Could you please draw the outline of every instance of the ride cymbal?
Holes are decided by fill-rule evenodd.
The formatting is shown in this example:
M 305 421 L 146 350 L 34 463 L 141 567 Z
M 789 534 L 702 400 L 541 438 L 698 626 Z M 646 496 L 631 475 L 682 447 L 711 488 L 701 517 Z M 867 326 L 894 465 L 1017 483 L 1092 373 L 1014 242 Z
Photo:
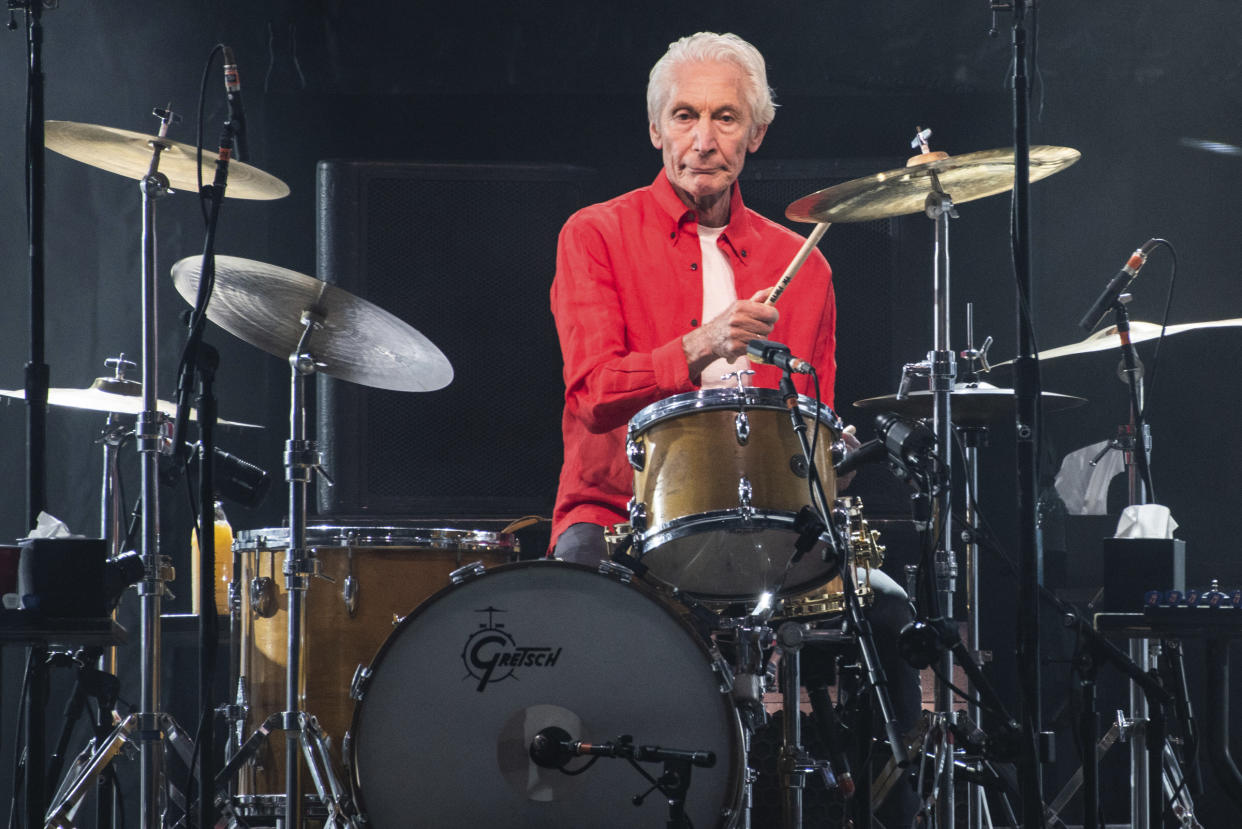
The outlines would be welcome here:
M 956 384 L 951 394 L 950 409 L 953 422 L 958 425 L 982 425 L 1005 416 L 1012 417 L 1015 410 L 1016 393 L 1013 389 L 997 387 L 987 383 L 967 384 Z M 893 412 L 904 417 L 928 418 L 933 416 L 934 394 L 929 390 L 918 390 L 899 400 L 893 394 L 854 401 L 853 406 L 863 410 Z M 1042 400 L 1045 413 L 1084 405 L 1088 402 L 1085 398 L 1043 391 Z
M 303 312 L 311 312 L 318 320 L 304 347 L 314 359 L 317 371 L 333 377 L 371 387 L 399 391 L 432 391 L 448 385 L 454 377 L 451 363 L 430 340 L 396 316 L 340 288 L 295 271 L 252 260 L 220 255 L 215 257 L 215 285 L 207 313 L 208 318 L 247 343 L 285 360 L 297 350 L 305 329 Z M 201 257 L 188 257 L 177 262 L 171 270 L 177 291 L 192 305 L 196 300 L 201 269 Z
M 51 150 L 88 165 L 140 181 L 146 176 L 151 163 L 153 141 L 163 145 L 158 169 L 175 189 L 197 192 L 196 151 L 194 147 L 168 139 L 111 127 L 75 122 L 50 120 L 45 122 L 45 146 Z M 230 161 L 225 197 L 255 200 L 272 200 L 286 197 L 291 190 L 283 181 L 250 165 L 236 161 Z M 210 184 L 215 174 L 215 154 L 204 151 L 202 167 L 203 181 Z
M 49 388 L 47 404 L 54 406 L 82 410 L 132 415 L 140 414 L 143 408 L 141 393 L 141 382 L 102 377 L 96 379 L 88 388 Z M 176 407 L 174 403 L 158 399 L 156 409 L 169 418 L 175 417 Z M 264 428 L 260 425 L 226 420 L 221 418 L 217 420 L 218 425 L 248 428 Z M 0 396 L 25 400 L 25 389 L 0 390 Z M 196 420 L 196 413 L 192 410 L 190 414 L 190 420 Z
M 913 165 L 838 184 L 803 197 L 789 205 L 785 214 L 790 220 L 815 223 L 828 222 L 836 223 L 864 221 L 894 217 L 923 211 L 927 195 L 934 191 L 933 172 L 939 180 L 941 188 L 958 204 L 1008 191 L 1013 187 L 1015 156 L 1013 147 L 976 152 Z M 1081 156 L 1079 151 L 1065 147 L 1037 145 L 1030 148 L 1030 181 L 1037 181 L 1059 172 L 1076 162 Z
M 1116 325 L 1109 325 L 1078 342 L 1045 350 L 1038 353 L 1039 360 L 1045 360 L 1087 353 L 1120 349 L 1121 343 Z M 1165 336 L 1206 329 L 1228 327 L 1242 327 L 1242 317 L 1217 320 L 1176 324 L 1167 326 Z M 1161 326 L 1158 324 L 1135 320 L 1130 322 L 1130 341 L 1135 344 L 1160 337 Z M 1015 361 L 1011 359 L 1002 363 L 994 364 L 993 369 L 1011 365 Z

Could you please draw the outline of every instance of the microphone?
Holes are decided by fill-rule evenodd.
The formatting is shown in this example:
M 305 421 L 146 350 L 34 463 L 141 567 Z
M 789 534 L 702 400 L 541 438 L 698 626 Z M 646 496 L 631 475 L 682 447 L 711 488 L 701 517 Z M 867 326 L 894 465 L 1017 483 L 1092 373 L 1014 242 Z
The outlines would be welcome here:
M 904 419 L 890 413 L 882 413 L 876 416 L 876 428 L 877 438 L 864 443 L 834 466 L 834 470 L 839 477 L 848 474 L 865 464 L 890 458 L 901 465 L 916 468 L 922 467 L 926 454 L 935 447 L 935 436 L 922 422 Z
M 534 763 L 542 768 L 557 769 L 563 768 L 570 759 L 575 756 L 571 747 L 572 737 L 568 732 L 557 726 L 549 726 L 540 730 L 532 739 L 529 749 L 529 756 Z
M 1120 271 L 1112 278 L 1104 290 L 1079 323 L 1079 327 L 1089 333 L 1095 328 L 1108 310 L 1126 289 L 1146 262 L 1149 255 L 1160 241 L 1153 238 L 1146 242 L 1132 254 Z
M 233 50 L 227 46 L 223 46 L 224 79 L 229 108 L 229 122 L 233 124 L 236 141 L 236 159 L 242 162 L 247 156 L 246 125 L 241 93 L 240 77 Z
M 762 339 L 753 339 L 747 345 L 747 354 L 753 362 L 773 365 L 787 372 L 802 374 L 811 374 L 812 368 L 809 363 L 793 356 L 789 347 L 781 343 Z

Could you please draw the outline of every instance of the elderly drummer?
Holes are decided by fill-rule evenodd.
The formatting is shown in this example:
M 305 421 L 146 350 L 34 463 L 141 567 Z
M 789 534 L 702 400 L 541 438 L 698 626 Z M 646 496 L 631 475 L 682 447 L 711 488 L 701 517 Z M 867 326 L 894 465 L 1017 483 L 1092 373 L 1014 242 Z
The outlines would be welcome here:
M 762 56 L 753 46 L 732 34 L 701 33 L 676 41 L 651 70 L 647 95 L 650 141 L 662 153 L 663 167 L 651 185 L 577 212 L 562 229 L 551 299 L 565 362 L 566 402 L 562 419 L 565 455 L 551 533 L 559 558 L 595 562 L 605 554 L 603 527 L 626 521 L 632 483 L 624 447 L 627 421 L 643 407 L 676 394 L 737 382 L 730 373 L 753 370 L 743 381 L 775 389 L 781 376 L 778 368 L 748 363 L 745 347 L 753 338 L 774 338 L 815 366 L 825 404 L 831 405 L 835 372 L 835 303 L 829 263 L 815 250 L 781 299 L 780 310 L 762 302 L 803 243 L 803 238 L 745 207 L 737 182 L 748 153 L 758 150 L 776 113 Z M 795 378 L 799 393 L 815 396 L 809 375 Z
M 564 358 L 566 401 L 563 414 L 564 459 L 551 532 L 556 557 L 592 565 L 607 557 L 604 528 L 627 521 L 633 474 L 624 449 L 628 420 L 649 404 L 699 389 L 746 383 L 775 389 L 781 378 L 780 369 L 747 361 L 747 343 L 757 338 L 777 340 L 815 367 L 824 403 L 831 405 L 835 373 L 835 299 L 830 267 L 818 249 L 812 252 L 782 296 L 779 309 L 763 302 L 805 240 L 745 206 L 737 181 L 748 153 L 759 150 L 776 113 L 762 55 L 750 44 L 735 35 L 702 32 L 676 41 L 651 69 L 647 94 L 650 141 L 662 154 L 663 166 L 650 185 L 583 209 L 570 218 L 561 231 L 551 300 Z M 903 727 L 909 728 L 920 707 L 913 671 L 894 678 L 893 644 L 897 629 L 910 618 L 904 591 L 878 571 L 871 581 L 877 597 L 870 613 Z M 811 376 L 795 376 L 798 393 L 815 397 Z

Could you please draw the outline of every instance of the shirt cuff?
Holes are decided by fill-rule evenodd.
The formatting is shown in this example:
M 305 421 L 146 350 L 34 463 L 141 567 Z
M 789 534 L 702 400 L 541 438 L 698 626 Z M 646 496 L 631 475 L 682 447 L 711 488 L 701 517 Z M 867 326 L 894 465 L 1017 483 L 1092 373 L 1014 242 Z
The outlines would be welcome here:
M 681 336 L 652 351 L 652 363 L 657 387 L 665 397 L 678 393 L 695 390 L 697 386 L 691 382 Z

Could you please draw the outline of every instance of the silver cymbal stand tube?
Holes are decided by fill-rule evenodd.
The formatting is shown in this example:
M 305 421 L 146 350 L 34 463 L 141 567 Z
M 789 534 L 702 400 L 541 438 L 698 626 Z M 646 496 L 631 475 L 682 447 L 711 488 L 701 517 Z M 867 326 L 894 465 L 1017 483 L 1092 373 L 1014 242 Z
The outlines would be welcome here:
M 142 387 L 143 409 L 138 418 L 137 441 L 141 467 L 141 553 L 146 575 L 137 587 L 140 600 L 141 688 L 137 741 L 140 751 L 140 826 L 144 829 L 156 829 L 162 821 L 163 803 L 163 736 L 160 713 L 161 600 L 165 590 L 164 567 L 159 548 L 158 464 L 162 417 L 157 406 L 158 349 L 157 300 L 157 251 L 155 225 L 156 200 L 170 193 L 168 178 L 158 171 L 160 154 L 168 145 L 153 139 L 151 164 L 140 184 L 142 195 L 142 276 L 141 309 L 143 323 L 142 342 Z M 175 115 L 167 108 L 154 111 L 161 121 L 159 137 L 164 138 Z
M 950 344 L 950 286 L 949 217 L 957 218 L 951 196 L 943 191 L 937 174 L 932 170 L 933 191 L 926 198 L 924 213 L 935 222 L 935 234 L 933 279 L 934 305 L 934 350 L 928 354 L 933 405 L 933 428 L 936 439 L 937 462 L 941 470 L 941 479 L 946 482 L 934 495 L 933 517 L 936 541 L 934 579 L 942 617 L 952 623 L 957 567 L 952 548 L 951 483 L 952 438 L 951 395 L 956 377 L 956 360 Z M 945 764 L 937 806 L 937 826 L 955 826 L 954 765 L 951 761 Z M 935 710 L 951 719 L 953 696 L 947 684 L 953 675 L 953 656 L 947 650 L 940 658 L 940 673 L 946 679 L 935 684 Z M 922 614 L 929 609 L 920 608 Z
M 289 546 L 283 571 L 286 577 L 288 600 L 288 619 L 286 693 L 283 726 L 286 740 L 285 763 L 285 829 L 298 829 L 301 825 L 302 803 L 299 780 L 302 729 L 299 690 L 301 670 L 301 644 L 305 610 L 305 596 L 309 580 L 314 574 L 313 557 L 306 557 L 307 486 L 313 471 L 322 464 L 315 443 L 305 438 L 305 378 L 316 371 L 315 361 L 307 350 L 311 334 L 323 321 L 313 310 L 304 310 L 300 319 L 304 328 L 295 352 L 290 355 L 291 383 L 290 436 L 285 455 L 286 475 L 289 485 Z

